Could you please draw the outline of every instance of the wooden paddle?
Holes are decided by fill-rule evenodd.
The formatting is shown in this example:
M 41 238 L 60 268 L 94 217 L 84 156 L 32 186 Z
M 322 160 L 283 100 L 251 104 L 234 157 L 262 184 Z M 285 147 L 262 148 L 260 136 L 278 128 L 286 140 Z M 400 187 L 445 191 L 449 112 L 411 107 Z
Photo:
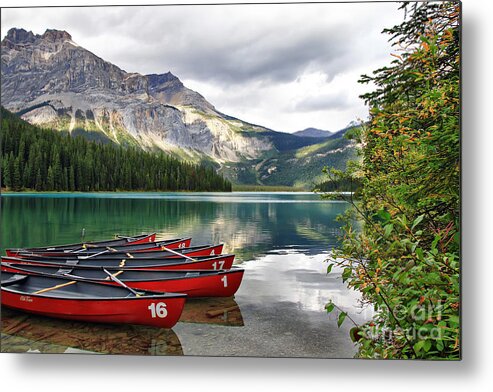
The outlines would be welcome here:
M 39 290 L 31 294 L 39 294 L 54 290 L 71 285 L 77 282 L 78 281 L 71 281 L 66 283 L 57 285 L 55 286 Z
M 167 251 L 171 253 L 179 256 L 190 260 L 194 262 L 197 262 L 198 260 L 188 256 L 182 253 L 178 252 L 175 251 L 164 246 L 161 246 L 161 250 L 163 250 Z M 126 253 L 126 256 L 130 258 L 134 258 L 134 256 L 130 253 Z
M 74 254 L 82 252 L 92 247 L 93 248 L 98 247 L 98 245 L 88 244 L 83 244 L 81 248 L 77 250 L 65 250 L 64 253 L 74 253 Z
M 67 250 L 63 252 L 65 253 L 76 254 L 84 251 L 91 247 L 94 248 L 99 247 L 96 245 L 84 244 L 81 249 L 75 250 Z M 105 251 L 102 252 L 112 251 L 110 252 L 116 252 L 117 250 L 108 246 L 107 246 Z M 93 255 L 89 256 L 86 257 L 92 257 Z M 100 254 L 102 253 L 98 253 L 96 255 Z
M 114 276 L 117 274 L 112 274 L 103 267 L 102 266 L 103 271 L 107 274 L 108 274 L 110 279 L 114 281 L 130 291 L 137 297 L 141 296 L 142 294 L 136 291 L 128 286 L 120 280 Z
M 115 277 L 123 273 L 125 271 L 119 271 L 113 274 L 111 274 Z M 110 277 L 109 276 L 104 279 L 106 280 L 110 280 Z
M 130 240 L 134 240 L 137 238 L 133 237 L 125 236 L 116 234 L 115 237 L 116 238 L 118 238 Z
M 198 260 L 188 256 L 182 253 L 175 251 L 172 249 L 168 248 L 164 246 L 161 246 L 161 249 L 167 251 L 171 253 L 179 256 L 185 258 L 194 262 L 197 262 Z
M 86 259 L 101 255 L 102 254 L 108 253 L 109 251 L 110 250 L 105 250 L 88 256 L 80 256 L 81 259 Z
M 84 251 L 88 248 L 84 245 L 83 247 L 77 250 L 66 251 L 65 253 L 69 253 L 76 254 Z

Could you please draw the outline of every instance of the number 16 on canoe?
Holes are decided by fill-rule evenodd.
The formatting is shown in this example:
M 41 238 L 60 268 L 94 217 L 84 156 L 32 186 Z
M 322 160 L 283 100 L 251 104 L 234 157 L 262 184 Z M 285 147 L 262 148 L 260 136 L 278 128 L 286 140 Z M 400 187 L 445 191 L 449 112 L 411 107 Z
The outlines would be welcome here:
M 144 291 L 137 296 L 124 287 L 79 280 L 74 278 L 52 277 L 29 275 L 21 275 L 2 271 L 1 305 L 23 311 L 50 317 L 90 322 L 137 324 L 166 328 L 172 328 L 180 318 L 187 295 L 176 293 L 161 293 Z
M 167 306 L 165 302 L 160 302 L 158 303 L 151 303 L 148 308 L 150 310 L 152 319 L 153 318 L 157 318 L 155 317 L 163 318 L 167 317 L 168 313 L 166 306 Z

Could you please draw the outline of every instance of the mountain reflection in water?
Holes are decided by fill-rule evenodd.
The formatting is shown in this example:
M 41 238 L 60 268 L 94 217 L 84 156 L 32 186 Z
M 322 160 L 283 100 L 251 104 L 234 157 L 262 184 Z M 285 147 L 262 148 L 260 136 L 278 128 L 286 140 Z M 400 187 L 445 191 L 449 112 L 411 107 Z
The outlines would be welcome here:
M 141 326 L 100 324 L 71 321 L 26 314 L 2 307 L 2 352 L 20 352 L 37 351 L 43 353 L 63 353 L 69 348 L 95 353 L 138 355 L 183 355 L 181 343 L 178 337 L 172 329 L 163 329 Z
M 84 241 L 98 240 L 112 237 L 116 234 L 135 235 L 144 232 L 157 232 L 160 238 L 193 237 L 193 244 L 212 243 L 225 243 L 225 252 L 235 253 L 240 260 L 248 260 L 274 249 L 296 246 L 326 250 L 337 243 L 340 224 L 333 219 L 347 208 L 346 203 L 322 201 L 318 195 L 310 194 L 233 193 L 229 194 L 172 194 L 168 193 L 102 194 L 2 194 L 2 227 L 10 228 L 1 232 L 1 245 L 9 247 L 29 247 L 53 245 L 81 241 L 81 233 L 84 232 Z

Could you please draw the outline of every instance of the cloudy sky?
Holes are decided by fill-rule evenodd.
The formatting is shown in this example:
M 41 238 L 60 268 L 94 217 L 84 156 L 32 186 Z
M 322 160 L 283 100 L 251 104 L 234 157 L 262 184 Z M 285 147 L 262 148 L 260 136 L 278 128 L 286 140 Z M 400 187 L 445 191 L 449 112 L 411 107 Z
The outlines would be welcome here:
M 24 8 L 2 9 L 1 22 L 2 39 L 10 27 L 20 27 L 40 35 L 48 28 L 62 29 L 70 33 L 74 41 L 97 55 L 127 71 L 145 74 L 171 72 L 180 78 L 186 86 L 201 93 L 221 112 L 279 131 L 291 132 L 311 127 L 335 131 L 345 127 L 350 121 L 367 118 L 367 108 L 358 96 L 370 87 L 357 84 L 358 77 L 390 62 L 392 50 L 387 37 L 381 31 L 400 22 L 404 12 L 398 9 L 398 3 L 385 3 L 360 3 L 223 5 L 111 7 L 63 8 Z

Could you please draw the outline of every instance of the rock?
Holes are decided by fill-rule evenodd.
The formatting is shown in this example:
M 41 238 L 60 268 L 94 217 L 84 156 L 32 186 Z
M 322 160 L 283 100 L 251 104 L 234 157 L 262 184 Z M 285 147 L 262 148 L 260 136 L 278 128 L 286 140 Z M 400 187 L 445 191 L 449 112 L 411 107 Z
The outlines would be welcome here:
M 65 31 L 53 30 L 47 29 L 43 35 L 41 37 L 42 39 L 53 42 L 58 41 L 63 41 L 72 40 L 72 38 L 70 34 Z
M 267 138 L 253 136 L 239 131 L 244 124 L 239 120 L 231 121 L 221 114 L 200 94 L 185 87 L 178 77 L 171 73 L 144 75 L 137 73 L 128 73 L 76 44 L 68 32 L 49 29 L 42 35 L 36 35 L 23 29 L 10 29 L 2 44 L 2 102 L 7 109 L 22 114 L 23 118 L 32 123 L 61 130 L 81 129 L 99 131 L 114 142 L 140 146 L 145 149 L 160 149 L 172 152 L 184 150 L 193 156 L 205 155 L 219 162 L 255 158 L 274 147 Z
M 311 184 L 313 179 L 299 173 L 298 168 L 305 163 L 313 166 L 314 177 L 318 175 L 327 163 L 324 154 L 329 154 L 332 147 L 321 146 L 317 151 L 319 162 L 315 164 L 302 154 L 298 157 L 296 150 L 320 142 L 314 137 L 301 137 L 271 130 L 221 113 L 199 93 L 187 88 L 178 77 L 169 72 L 145 75 L 127 72 L 99 57 L 75 43 L 68 32 L 50 29 L 40 36 L 24 29 L 12 28 L 1 42 L 1 101 L 5 107 L 31 123 L 48 128 L 67 131 L 75 135 L 100 132 L 99 140 L 155 151 L 160 149 L 180 158 L 192 161 L 212 161 L 217 163 L 222 174 L 235 182 L 252 184 L 263 178 L 266 185 L 293 185 L 302 175 L 301 182 Z M 282 160 L 296 158 L 289 165 L 292 174 L 286 175 L 286 164 L 276 162 L 276 169 L 265 169 L 258 177 L 252 168 L 273 157 L 278 157 Z M 227 170 L 228 163 L 234 164 Z M 329 138 L 338 137 L 336 133 Z
M 11 28 L 8 32 L 6 37 L 5 40 L 10 42 L 14 44 L 23 43 L 34 42 L 35 38 L 34 34 L 31 32 L 27 32 L 26 30 L 22 29 Z

